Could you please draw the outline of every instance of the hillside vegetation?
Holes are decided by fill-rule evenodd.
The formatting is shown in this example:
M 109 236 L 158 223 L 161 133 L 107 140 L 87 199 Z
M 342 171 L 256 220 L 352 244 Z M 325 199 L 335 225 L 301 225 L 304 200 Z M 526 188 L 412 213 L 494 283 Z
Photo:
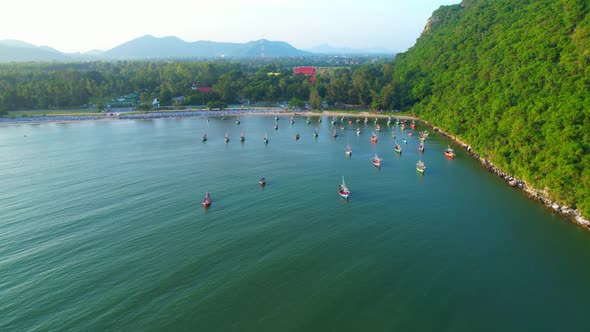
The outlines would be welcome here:
M 433 15 L 415 46 L 394 60 L 393 85 L 403 93 L 400 102 L 419 116 L 457 136 L 499 167 L 522 178 L 535 188 L 547 190 L 552 199 L 574 205 L 583 210 L 587 217 L 590 213 L 590 4 L 584 0 L 496 1 L 470 0 L 457 5 L 441 7 Z

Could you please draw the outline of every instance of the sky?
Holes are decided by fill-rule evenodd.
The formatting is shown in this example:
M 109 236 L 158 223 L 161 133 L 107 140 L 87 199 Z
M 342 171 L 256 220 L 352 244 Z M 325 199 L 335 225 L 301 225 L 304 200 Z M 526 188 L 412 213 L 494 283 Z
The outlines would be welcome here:
M 242 43 L 263 38 L 275 41 L 284 41 L 302 50 L 325 44 L 336 47 L 365 48 L 385 48 L 394 51 L 405 51 L 415 43 L 432 12 L 442 5 L 458 4 L 460 0 L 277 0 L 168 0 L 164 1 L 114 0 L 4 0 L 0 5 L 2 16 L 0 20 L 0 40 L 11 39 L 19 40 L 40 46 L 49 46 L 64 52 L 84 52 L 95 49 L 107 50 L 132 39 L 150 34 L 156 37 L 175 36 L 189 42 L 201 40 Z

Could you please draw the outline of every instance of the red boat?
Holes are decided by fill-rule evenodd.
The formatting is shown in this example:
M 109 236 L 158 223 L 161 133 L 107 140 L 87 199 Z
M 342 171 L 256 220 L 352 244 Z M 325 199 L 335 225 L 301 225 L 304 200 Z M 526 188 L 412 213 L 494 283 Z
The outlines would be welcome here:
M 455 153 L 453 149 L 449 146 L 448 145 L 444 152 L 446 157 L 452 159 L 455 157 Z
M 373 165 L 379 168 L 381 167 L 382 159 L 378 157 L 376 153 L 375 154 L 375 155 L 372 160 Z
M 210 207 L 212 201 L 209 192 L 206 192 L 205 196 L 202 202 L 203 207 L 206 208 Z

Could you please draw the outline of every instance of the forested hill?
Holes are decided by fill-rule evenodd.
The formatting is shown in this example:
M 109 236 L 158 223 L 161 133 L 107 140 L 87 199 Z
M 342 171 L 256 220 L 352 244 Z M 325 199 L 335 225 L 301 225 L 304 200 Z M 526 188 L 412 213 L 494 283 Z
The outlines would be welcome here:
M 407 90 L 401 103 L 423 118 L 457 136 L 505 171 L 519 176 L 536 188 L 548 190 L 552 198 L 581 208 L 586 216 L 590 214 L 590 4 L 585 0 L 547 0 L 525 1 L 503 0 L 467 0 L 458 5 L 444 6 L 434 12 L 425 29 L 415 45 L 394 62 L 394 83 L 399 91 Z

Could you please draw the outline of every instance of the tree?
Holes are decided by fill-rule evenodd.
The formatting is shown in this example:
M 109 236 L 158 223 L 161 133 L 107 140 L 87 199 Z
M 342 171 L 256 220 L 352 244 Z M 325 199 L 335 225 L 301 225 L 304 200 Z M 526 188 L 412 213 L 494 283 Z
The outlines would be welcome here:
M 207 103 L 206 107 L 209 109 L 218 109 L 222 110 L 225 108 L 227 108 L 227 104 L 221 101 L 211 101 Z
M 312 108 L 317 110 L 321 108 L 322 100 L 317 90 L 318 89 L 312 88 L 310 94 L 309 101 Z
M 289 102 L 289 107 L 299 108 L 303 108 L 305 105 L 305 103 L 301 100 L 297 98 L 293 97 Z

